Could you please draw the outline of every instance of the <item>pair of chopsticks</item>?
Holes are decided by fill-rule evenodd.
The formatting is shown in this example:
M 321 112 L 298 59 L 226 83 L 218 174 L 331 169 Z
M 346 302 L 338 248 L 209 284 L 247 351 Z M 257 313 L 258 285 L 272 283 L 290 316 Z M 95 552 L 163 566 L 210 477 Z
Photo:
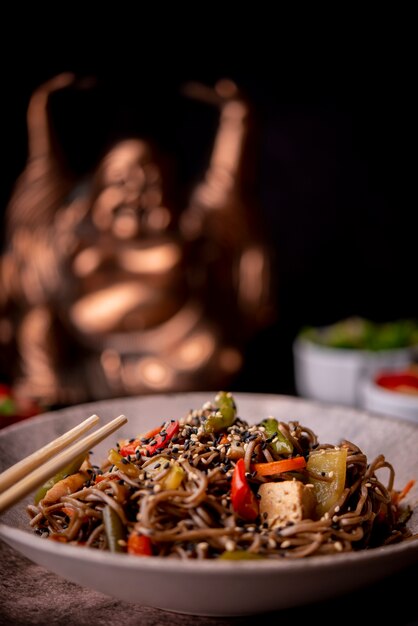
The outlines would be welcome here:
M 92 415 L 81 423 L 9 468 L 0 475 L 0 513 L 13 505 L 53 476 L 71 462 L 76 457 L 88 451 L 128 421 L 124 414 L 117 417 L 94 432 L 75 443 L 65 450 L 67 446 L 75 441 L 99 421 L 98 415 Z

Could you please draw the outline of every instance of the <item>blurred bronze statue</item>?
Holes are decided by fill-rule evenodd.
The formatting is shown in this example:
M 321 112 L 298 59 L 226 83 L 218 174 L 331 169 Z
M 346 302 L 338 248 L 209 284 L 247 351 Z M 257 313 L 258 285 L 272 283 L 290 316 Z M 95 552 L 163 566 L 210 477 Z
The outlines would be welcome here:
M 81 191 L 74 177 L 65 169 L 49 125 L 48 102 L 52 93 L 75 83 L 73 74 L 62 74 L 41 85 L 33 94 L 28 107 L 28 161 L 16 184 L 6 212 L 6 247 L 0 262 L 0 339 L 3 364 L 22 393 L 51 406 L 133 394 L 226 388 L 241 369 L 245 345 L 253 335 L 273 319 L 271 260 L 256 205 L 247 186 L 249 179 L 251 115 L 249 107 L 233 82 L 222 80 L 213 89 L 196 83 L 185 87 L 186 95 L 214 104 L 220 109 L 219 123 L 207 169 L 181 211 L 170 201 L 177 189 L 168 188 L 168 179 L 153 147 L 136 137 L 119 142 L 110 149 L 98 165 L 87 190 Z

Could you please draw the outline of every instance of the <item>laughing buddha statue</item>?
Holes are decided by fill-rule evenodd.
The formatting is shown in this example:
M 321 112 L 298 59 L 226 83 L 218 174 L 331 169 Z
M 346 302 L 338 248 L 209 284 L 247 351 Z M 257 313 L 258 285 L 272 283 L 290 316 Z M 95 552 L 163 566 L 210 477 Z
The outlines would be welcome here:
M 32 94 L 27 111 L 28 137 L 28 159 L 24 170 L 17 180 L 6 211 L 6 243 L 0 262 L 0 347 L 5 367 L 20 392 L 50 406 L 138 394 L 226 388 L 242 368 L 246 342 L 274 318 L 271 259 L 256 206 L 245 188 L 251 111 L 234 83 L 222 79 L 213 89 L 200 84 L 187 84 L 187 95 L 217 105 L 219 120 L 207 169 L 190 194 L 186 206 L 178 211 L 162 165 L 152 145 L 140 139 L 130 138 L 113 145 L 98 164 L 85 189 L 62 165 L 52 133 L 47 105 L 53 92 L 75 85 L 76 76 L 62 73 L 42 85 Z

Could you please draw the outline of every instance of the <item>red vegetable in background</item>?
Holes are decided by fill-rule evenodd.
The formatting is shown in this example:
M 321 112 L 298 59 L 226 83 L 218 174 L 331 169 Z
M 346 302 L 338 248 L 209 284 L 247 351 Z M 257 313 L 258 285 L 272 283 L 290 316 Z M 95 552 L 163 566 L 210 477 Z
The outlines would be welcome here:
M 21 420 L 31 417 L 40 413 L 43 408 L 30 398 L 24 397 L 20 395 L 16 395 L 14 389 L 10 386 L 8 384 L 0 383 L 0 428 L 7 426 Z
M 243 457 L 237 461 L 232 477 L 231 486 L 231 498 L 233 509 L 238 516 L 244 520 L 249 521 L 253 521 L 258 517 L 259 511 L 258 501 L 247 480 L 245 474 L 245 463 Z
M 386 373 L 381 375 L 376 378 L 376 384 L 384 388 L 391 390 L 405 393 L 418 394 L 418 374 L 414 369 L 393 373 Z

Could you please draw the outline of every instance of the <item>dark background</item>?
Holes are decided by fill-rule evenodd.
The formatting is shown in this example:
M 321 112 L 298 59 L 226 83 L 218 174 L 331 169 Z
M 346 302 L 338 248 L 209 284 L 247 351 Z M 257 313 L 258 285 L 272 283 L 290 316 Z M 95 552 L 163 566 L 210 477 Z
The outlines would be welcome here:
M 416 133 L 412 45 L 407 33 L 408 15 L 399 22 L 389 14 L 384 25 L 368 19 L 360 29 L 343 31 L 339 20 L 320 31 L 296 24 L 290 35 L 283 23 L 268 30 L 258 24 L 214 30 L 197 16 L 191 27 L 180 32 L 174 24 L 169 39 L 159 26 L 170 27 L 168 16 L 128 24 L 135 18 L 127 16 L 122 29 L 109 14 L 106 28 L 95 23 L 61 32 L 61 21 L 33 28 L 29 25 L 13 39 L 13 47 L 3 50 L 3 150 L 5 157 L 1 187 L 1 209 L 5 207 L 14 181 L 26 162 L 25 112 L 31 91 L 48 77 L 69 69 L 82 76 L 95 76 L 98 84 L 93 91 L 58 94 L 53 109 L 57 131 L 72 169 L 81 177 L 88 173 L 111 140 L 135 133 L 153 138 L 175 161 L 180 185 L 193 184 L 206 163 L 216 122 L 216 113 L 203 105 L 192 104 L 181 97 L 181 86 L 190 79 L 212 84 L 220 77 L 234 78 L 253 104 L 259 124 L 257 191 L 263 220 L 275 251 L 277 282 L 277 322 L 260 333 L 248 347 L 245 367 L 234 387 L 251 391 L 294 393 L 291 344 L 301 326 L 327 324 L 350 315 L 361 315 L 379 321 L 418 316 L 417 280 L 416 179 L 415 149 Z

